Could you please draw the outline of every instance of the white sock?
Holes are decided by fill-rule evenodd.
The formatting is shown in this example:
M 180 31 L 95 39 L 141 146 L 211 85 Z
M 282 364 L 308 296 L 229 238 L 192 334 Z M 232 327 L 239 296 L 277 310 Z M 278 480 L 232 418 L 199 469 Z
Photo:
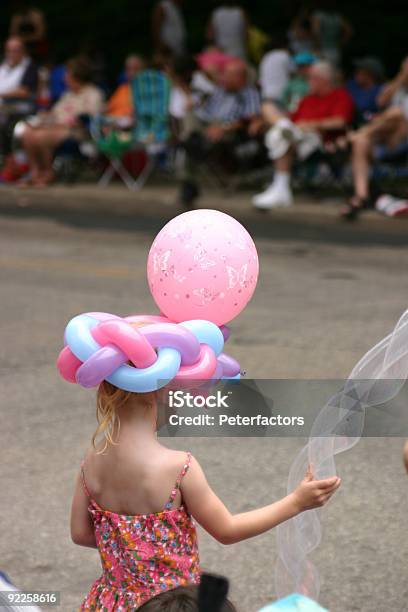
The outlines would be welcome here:
M 276 171 L 274 176 L 274 180 L 273 183 L 276 188 L 288 190 L 290 187 L 290 175 L 288 172 Z

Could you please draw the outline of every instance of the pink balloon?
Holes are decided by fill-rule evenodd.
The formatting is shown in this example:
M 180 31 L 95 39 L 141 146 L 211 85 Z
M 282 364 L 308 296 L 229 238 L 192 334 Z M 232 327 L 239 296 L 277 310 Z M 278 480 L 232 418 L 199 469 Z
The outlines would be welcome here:
M 230 321 L 240 313 L 252 296 L 256 286 L 259 268 L 258 258 L 255 245 L 247 230 L 231 216 L 216 210 L 201 209 L 187 212 L 176 217 L 166 224 L 156 237 L 150 249 L 147 265 L 147 273 L 150 290 L 159 309 L 170 319 L 177 322 L 195 319 L 205 319 L 221 325 Z
M 69 382 L 76 383 L 76 372 L 81 365 L 83 365 L 81 361 L 77 359 L 68 346 L 65 346 L 61 351 L 57 360 L 57 367 L 62 377 Z

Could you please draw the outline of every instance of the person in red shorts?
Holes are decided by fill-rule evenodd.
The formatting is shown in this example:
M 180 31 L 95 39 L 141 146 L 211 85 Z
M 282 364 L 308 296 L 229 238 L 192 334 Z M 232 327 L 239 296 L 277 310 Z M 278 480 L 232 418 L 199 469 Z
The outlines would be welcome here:
M 353 118 L 354 108 L 352 99 L 345 88 L 335 86 L 334 79 L 334 70 L 330 63 L 321 61 L 316 63 L 311 67 L 309 75 L 309 93 L 300 102 L 295 112 L 288 116 L 283 113 L 277 106 L 270 102 L 265 102 L 262 109 L 264 118 L 268 125 L 272 126 L 266 134 L 265 141 L 269 156 L 273 160 L 275 169 L 273 181 L 265 191 L 255 196 L 252 201 L 254 206 L 260 209 L 267 209 L 277 207 L 290 206 L 293 201 L 293 197 L 290 185 L 290 174 L 295 157 L 301 160 L 305 159 L 324 144 L 333 140 L 346 131 Z

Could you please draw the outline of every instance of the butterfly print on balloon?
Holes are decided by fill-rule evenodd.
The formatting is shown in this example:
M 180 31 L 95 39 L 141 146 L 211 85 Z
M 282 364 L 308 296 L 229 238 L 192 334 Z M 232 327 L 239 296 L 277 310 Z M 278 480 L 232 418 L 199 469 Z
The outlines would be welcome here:
M 161 254 L 154 253 L 153 262 L 154 275 L 155 274 L 159 272 L 167 272 L 167 267 L 169 259 L 171 254 L 171 250 L 168 250 Z
M 177 282 L 182 283 L 186 280 L 186 276 L 184 276 L 178 273 L 176 270 L 174 265 L 171 265 L 169 269 L 170 272 L 172 276 Z
M 216 265 L 216 262 L 210 259 L 207 255 L 207 251 L 203 248 L 199 248 L 195 254 L 194 255 L 194 260 L 198 263 L 200 268 L 205 270 L 210 268 Z
M 228 277 L 228 289 L 233 289 L 238 283 L 242 287 L 247 287 L 247 272 L 248 264 L 245 264 L 238 270 L 231 266 L 226 266 Z
M 218 297 L 219 293 L 215 293 L 213 287 L 201 287 L 203 288 L 193 289 L 193 293 L 198 299 L 200 305 L 204 306 L 210 302 L 214 301 Z

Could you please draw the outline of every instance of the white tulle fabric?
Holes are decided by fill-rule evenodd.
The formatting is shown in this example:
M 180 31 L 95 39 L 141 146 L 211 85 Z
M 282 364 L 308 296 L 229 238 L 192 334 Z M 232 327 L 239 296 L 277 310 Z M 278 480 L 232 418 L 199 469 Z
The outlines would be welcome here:
M 287 489 L 288 493 L 292 492 L 304 477 L 309 463 L 317 480 L 336 475 L 334 456 L 353 447 L 360 439 L 363 429 L 366 409 L 389 401 L 398 394 L 405 382 L 408 375 L 408 309 L 401 317 L 392 333 L 386 337 L 369 351 L 355 366 L 341 391 L 331 398 L 320 412 L 314 422 L 308 442 L 299 453 L 294 460 L 289 473 Z M 318 600 L 320 589 L 319 572 L 308 556 L 319 546 L 322 537 L 319 510 L 309 510 L 284 523 L 277 528 L 278 559 L 275 571 L 275 584 L 277 596 L 282 597 L 289 593 L 297 592 Z

